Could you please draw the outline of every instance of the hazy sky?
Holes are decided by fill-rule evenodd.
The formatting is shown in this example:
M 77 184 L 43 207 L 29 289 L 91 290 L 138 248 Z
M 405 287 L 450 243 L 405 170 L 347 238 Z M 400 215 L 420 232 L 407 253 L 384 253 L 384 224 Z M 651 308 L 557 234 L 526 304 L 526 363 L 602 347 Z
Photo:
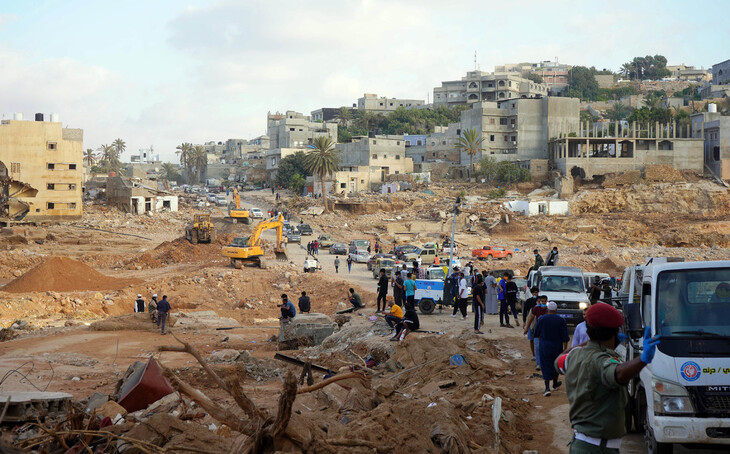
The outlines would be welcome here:
M 365 92 L 392 97 L 426 98 L 442 80 L 457 79 L 473 68 L 475 50 L 479 69 L 490 71 L 502 63 L 551 60 L 615 70 L 636 55 L 664 54 L 671 64 L 683 63 L 706 67 L 730 58 L 730 29 L 723 20 L 730 16 L 729 1 L 619 1 L 599 2 L 576 0 L 493 2 L 484 1 L 378 0 L 289 1 L 81 0 L 0 0 L 0 113 L 6 118 L 19 111 L 29 120 L 35 112 L 58 112 L 64 125 L 85 129 L 85 148 L 96 148 L 121 136 L 131 151 L 152 145 L 166 159 L 175 159 L 174 148 L 178 143 L 255 137 L 265 133 L 267 111 L 294 109 L 307 114 L 317 108 L 350 105 Z

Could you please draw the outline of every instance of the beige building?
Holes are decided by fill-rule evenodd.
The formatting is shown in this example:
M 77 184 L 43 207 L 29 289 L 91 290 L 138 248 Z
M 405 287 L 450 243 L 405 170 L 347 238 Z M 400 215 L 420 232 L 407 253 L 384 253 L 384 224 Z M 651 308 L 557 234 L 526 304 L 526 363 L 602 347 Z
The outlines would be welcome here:
M 274 179 L 280 162 L 287 156 L 300 151 L 307 151 L 313 143 L 314 139 L 318 137 L 329 137 L 337 143 L 338 126 L 336 122 L 321 122 L 313 121 L 310 117 L 294 111 L 286 111 L 286 113 L 267 114 L 267 127 L 268 149 L 264 154 L 266 169 L 269 173 L 270 180 Z
M 108 204 L 117 208 L 125 213 L 138 214 L 144 214 L 148 212 L 171 211 L 178 211 L 178 196 L 172 194 L 161 187 L 161 184 L 155 181 L 138 178 L 131 178 L 116 176 L 108 178 L 106 185 L 106 196 Z
M 357 107 L 357 111 L 367 111 L 386 114 L 394 111 L 399 108 L 412 109 L 426 104 L 424 100 L 379 97 L 375 94 L 371 94 L 365 93 L 362 98 L 358 98 Z
M 0 182 L 2 186 L 0 197 L 0 221 L 5 220 L 41 221 L 81 219 L 82 213 L 83 151 L 83 130 L 63 128 L 60 121 L 43 121 L 43 114 L 36 114 L 37 121 L 23 121 L 21 114 L 16 114 L 14 120 L 3 120 L 0 124 Z
M 479 71 L 470 71 L 460 80 L 442 82 L 441 87 L 434 88 L 433 95 L 434 107 L 445 106 L 449 107 L 466 104 L 489 101 L 496 101 L 519 98 L 531 98 L 548 96 L 548 87 L 544 84 L 539 84 L 523 77 L 521 73 L 509 72 L 490 73 Z
M 337 148 L 340 152 L 340 169 L 334 176 L 335 186 L 334 190 L 339 193 L 348 193 L 373 190 L 375 185 L 382 184 L 388 175 L 404 174 L 413 172 L 413 159 L 406 157 L 404 136 L 388 135 L 377 135 L 372 137 L 353 137 L 352 142 L 337 144 Z

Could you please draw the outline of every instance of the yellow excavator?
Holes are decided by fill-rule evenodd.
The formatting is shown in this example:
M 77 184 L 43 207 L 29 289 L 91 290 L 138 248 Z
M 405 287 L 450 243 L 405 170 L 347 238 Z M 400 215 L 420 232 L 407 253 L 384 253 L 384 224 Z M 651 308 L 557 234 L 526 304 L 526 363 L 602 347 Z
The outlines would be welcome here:
M 274 249 L 277 260 L 287 260 L 286 251 L 283 244 L 283 231 L 284 219 L 281 213 L 278 217 L 264 220 L 256 225 L 250 237 L 236 237 L 230 245 L 223 247 L 222 251 L 222 255 L 230 258 L 232 266 L 239 270 L 246 263 L 252 263 L 262 268 L 266 268 L 265 263 L 263 260 L 264 251 L 260 244 L 260 238 L 263 231 L 270 229 L 276 229 L 276 241 Z
M 251 224 L 251 215 L 249 210 L 241 208 L 240 195 L 238 189 L 234 189 L 234 202 L 229 205 L 228 214 L 228 218 L 234 223 L 241 221 L 246 224 Z

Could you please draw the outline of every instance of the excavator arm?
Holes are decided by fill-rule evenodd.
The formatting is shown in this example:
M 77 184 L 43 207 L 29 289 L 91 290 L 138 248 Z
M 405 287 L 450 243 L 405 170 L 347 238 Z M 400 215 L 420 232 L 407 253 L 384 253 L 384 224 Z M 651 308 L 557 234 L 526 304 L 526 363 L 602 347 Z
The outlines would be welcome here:
M 276 242 L 275 249 L 282 249 L 283 233 L 283 223 L 284 219 L 281 213 L 278 217 L 265 220 L 256 225 L 248 241 L 248 246 L 251 247 L 258 246 L 260 241 L 260 237 L 263 231 L 274 228 L 276 229 Z

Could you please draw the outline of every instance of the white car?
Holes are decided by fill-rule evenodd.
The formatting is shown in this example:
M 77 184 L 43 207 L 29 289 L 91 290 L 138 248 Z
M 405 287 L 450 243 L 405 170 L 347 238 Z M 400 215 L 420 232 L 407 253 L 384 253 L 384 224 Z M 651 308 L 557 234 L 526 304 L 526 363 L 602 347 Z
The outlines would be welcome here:
M 251 207 L 250 212 L 251 217 L 256 218 L 263 218 L 263 212 L 258 208 L 252 208 Z
M 226 206 L 227 204 L 227 200 L 225 196 L 223 195 L 217 195 L 216 198 L 216 205 L 221 206 Z
M 365 250 L 357 250 L 349 253 L 349 257 L 354 261 L 352 262 L 361 263 L 367 263 L 370 259 L 370 254 Z
M 216 194 L 212 193 L 208 193 L 206 196 L 207 201 L 210 202 L 215 203 L 216 201 Z

